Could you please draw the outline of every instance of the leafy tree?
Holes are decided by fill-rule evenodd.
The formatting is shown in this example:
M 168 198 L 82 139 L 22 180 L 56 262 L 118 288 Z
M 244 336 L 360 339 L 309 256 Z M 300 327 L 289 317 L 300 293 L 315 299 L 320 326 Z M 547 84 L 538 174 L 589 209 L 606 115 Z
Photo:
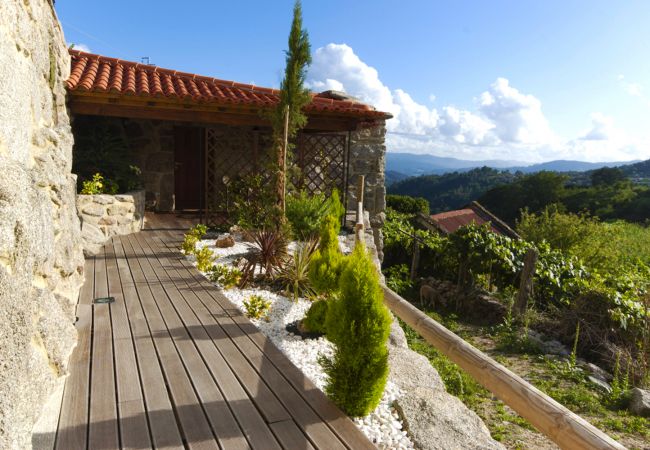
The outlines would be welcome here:
M 391 321 L 390 315 L 383 303 L 383 293 L 379 283 L 378 273 L 371 259 L 363 245 L 357 244 L 340 279 L 340 299 L 330 300 L 326 323 L 327 336 L 336 346 L 335 354 L 331 359 L 321 358 L 320 362 L 329 378 L 325 389 L 329 397 L 343 410 L 351 416 L 365 416 L 377 406 L 382 396 L 388 375 L 388 356 L 387 343 Z
M 311 102 L 311 94 L 304 86 L 307 68 L 311 62 L 310 44 L 307 31 L 302 27 L 302 12 L 300 0 L 296 0 L 293 10 L 293 19 L 288 41 L 288 49 L 286 53 L 286 63 L 284 77 L 281 83 L 280 96 L 280 101 L 271 115 L 271 121 L 273 129 L 273 144 L 275 148 L 276 182 L 276 188 L 278 200 L 278 207 L 284 216 L 287 170 L 287 166 L 291 161 L 291 147 L 289 143 L 285 148 L 285 138 L 288 140 L 295 137 L 297 133 L 307 122 L 307 117 L 302 111 L 305 106 Z M 287 134 L 285 137 L 285 120 L 287 124 Z
M 612 168 L 608 167 L 605 167 L 595 170 L 591 173 L 591 182 L 593 186 L 610 186 L 614 185 L 619 182 L 626 180 L 626 176 L 621 169 L 616 167 Z
M 420 197 L 414 197 L 403 195 L 389 194 L 386 198 L 387 206 L 401 213 L 410 214 L 422 213 L 428 215 L 430 210 L 428 201 L 424 198 Z

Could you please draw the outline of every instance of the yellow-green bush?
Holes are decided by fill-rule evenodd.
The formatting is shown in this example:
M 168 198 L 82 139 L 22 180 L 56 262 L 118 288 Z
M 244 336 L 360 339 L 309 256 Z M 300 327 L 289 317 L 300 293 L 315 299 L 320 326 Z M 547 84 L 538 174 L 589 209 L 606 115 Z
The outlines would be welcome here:
M 263 317 L 267 314 L 269 309 L 271 305 L 270 301 L 259 295 L 251 295 L 248 300 L 244 300 L 243 304 L 246 310 L 247 317 L 252 318 L 258 319 Z
M 325 389 L 328 395 L 339 407 L 352 416 L 365 416 L 377 406 L 383 393 L 388 374 L 388 359 L 387 341 L 390 331 L 391 317 L 383 302 L 383 293 L 379 283 L 377 270 L 363 245 L 357 245 L 348 261 L 340 278 L 340 293 L 338 299 L 330 300 L 326 322 L 327 337 L 337 346 L 332 359 L 321 358 L 321 363 L 330 379 Z
M 315 291 L 321 294 L 335 293 L 338 289 L 338 281 L 343 269 L 345 259 L 339 249 L 338 239 L 338 235 L 337 231 L 339 227 L 338 221 L 334 215 L 328 215 L 321 224 L 319 249 L 314 254 L 309 269 L 309 277 L 312 286 Z
M 316 333 L 326 333 L 326 320 L 329 304 L 329 300 L 318 300 L 313 302 L 306 314 L 305 318 L 303 320 L 302 324 L 308 331 Z

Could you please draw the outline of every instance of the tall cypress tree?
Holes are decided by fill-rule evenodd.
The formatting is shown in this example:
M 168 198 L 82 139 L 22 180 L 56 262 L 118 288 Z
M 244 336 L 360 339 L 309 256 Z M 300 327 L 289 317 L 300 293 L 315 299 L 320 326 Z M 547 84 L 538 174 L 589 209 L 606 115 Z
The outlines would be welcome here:
M 302 16 L 301 1 L 297 0 L 293 10 L 293 19 L 288 41 L 288 48 L 286 52 L 286 64 L 284 78 L 281 84 L 280 100 L 271 117 L 274 134 L 275 161 L 277 166 L 276 183 L 276 188 L 278 199 L 278 205 L 284 217 L 284 209 L 287 167 L 284 162 L 291 163 L 291 144 L 285 148 L 284 141 L 285 115 L 288 107 L 288 116 L 287 139 L 293 139 L 299 130 L 307 124 L 307 118 L 301 110 L 311 101 L 311 94 L 304 86 L 307 68 L 311 63 L 310 45 L 307 31 L 302 26 Z

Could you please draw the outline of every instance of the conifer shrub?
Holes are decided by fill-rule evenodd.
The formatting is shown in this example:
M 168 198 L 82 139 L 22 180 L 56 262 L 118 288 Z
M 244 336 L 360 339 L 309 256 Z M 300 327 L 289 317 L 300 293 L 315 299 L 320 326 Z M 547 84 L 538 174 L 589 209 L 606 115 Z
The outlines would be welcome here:
M 340 278 L 340 291 L 338 299 L 331 300 L 328 309 L 326 323 L 327 336 L 337 347 L 332 359 L 321 358 L 320 362 L 329 378 L 328 383 L 325 389 L 329 397 L 343 410 L 351 416 L 365 416 L 377 406 L 383 393 L 388 374 L 388 358 L 387 341 L 390 331 L 390 315 L 383 303 L 383 293 L 379 283 L 377 270 L 363 245 L 357 245 L 349 259 Z
M 329 300 L 318 300 L 313 302 L 306 314 L 305 318 L 303 320 L 302 324 L 309 332 L 326 334 L 326 320 L 329 304 Z
M 339 249 L 338 236 L 338 232 L 340 225 L 336 217 L 332 215 L 326 216 L 321 225 L 319 249 L 314 254 L 309 269 L 309 277 L 313 289 L 320 294 L 330 294 L 338 290 L 338 281 L 343 269 L 345 259 Z

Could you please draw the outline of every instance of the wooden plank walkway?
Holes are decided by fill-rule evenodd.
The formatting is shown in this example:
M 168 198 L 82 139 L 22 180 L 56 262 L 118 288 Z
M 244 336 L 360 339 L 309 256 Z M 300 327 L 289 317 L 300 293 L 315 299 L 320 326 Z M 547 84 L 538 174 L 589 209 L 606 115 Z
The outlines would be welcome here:
M 66 382 L 55 444 L 55 449 L 230 449 L 375 449 L 347 416 L 342 413 L 233 305 L 178 252 L 183 233 L 192 223 L 170 215 L 147 215 L 147 228 L 138 234 L 115 238 L 97 255 L 85 261 L 86 278 L 77 307 L 79 343 L 70 359 L 70 374 Z M 108 296 L 116 298 L 112 304 L 94 304 L 93 299 Z

